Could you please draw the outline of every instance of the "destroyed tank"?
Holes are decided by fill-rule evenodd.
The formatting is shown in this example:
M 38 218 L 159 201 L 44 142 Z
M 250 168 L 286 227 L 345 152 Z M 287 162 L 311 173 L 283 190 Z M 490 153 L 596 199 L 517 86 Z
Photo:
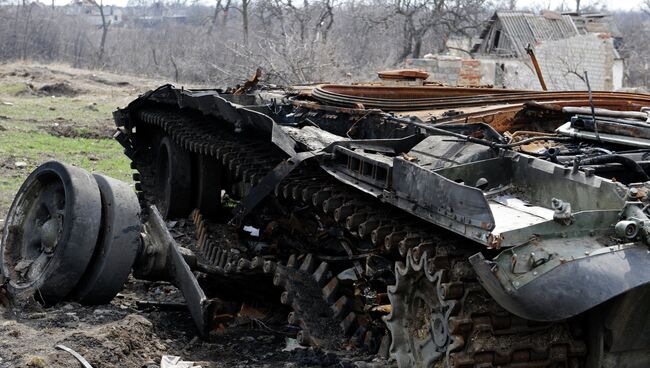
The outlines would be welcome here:
M 383 72 L 383 83 L 280 87 L 257 85 L 255 77 L 236 89 L 188 90 L 166 85 L 151 91 L 114 113 L 118 139 L 132 163 L 137 199 L 129 192 L 113 203 L 139 202 L 141 210 L 130 207 L 112 218 L 122 218 L 122 224 L 101 215 L 102 228 L 123 229 L 129 241 L 108 240 L 97 244 L 119 244 L 125 255 L 106 255 L 106 264 L 131 264 L 136 278 L 171 280 L 182 290 L 199 331 L 208 333 L 218 313 L 214 298 L 252 302 L 282 311 L 301 344 L 332 348 L 352 347 L 396 360 L 398 367 L 650 367 L 650 253 L 649 182 L 650 159 L 650 95 L 604 92 L 549 92 L 436 86 L 424 82 L 420 71 Z M 82 286 L 40 297 L 49 303 L 65 297 L 95 303 L 94 276 L 109 273 L 95 257 L 88 268 L 74 271 Z M 21 258 L 8 251 L 11 238 L 31 209 L 16 198 L 3 237 L 3 275 L 16 280 Z M 125 280 L 125 272 L 116 268 L 107 284 L 113 290 Z M 142 235 L 135 240 L 133 222 L 142 220 Z M 42 215 L 41 228 L 53 228 L 49 215 Z

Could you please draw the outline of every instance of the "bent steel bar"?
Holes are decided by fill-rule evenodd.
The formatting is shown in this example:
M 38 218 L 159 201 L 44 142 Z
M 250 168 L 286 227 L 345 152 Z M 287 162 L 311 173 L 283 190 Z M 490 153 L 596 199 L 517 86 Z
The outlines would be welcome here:
M 161 255 L 160 260 L 163 263 L 158 267 L 160 272 L 167 273 L 165 279 L 170 280 L 175 286 L 179 288 L 184 297 L 193 320 L 201 336 L 207 336 L 210 327 L 210 313 L 211 303 L 198 283 L 196 278 L 182 255 L 178 245 L 169 232 L 165 223 L 156 207 L 152 205 L 148 207 L 148 221 L 143 225 L 148 236 L 152 237 L 152 242 L 158 247 Z M 156 258 L 151 255 L 150 258 Z
M 625 246 L 607 247 L 605 251 L 595 252 L 588 256 L 569 261 L 564 261 L 550 270 L 534 278 L 522 286 L 518 287 L 518 280 L 505 284 L 499 273 L 510 272 L 501 262 L 486 260 L 482 254 L 478 253 L 470 257 L 470 262 L 478 275 L 481 283 L 495 300 L 505 309 L 523 318 L 538 321 L 556 321 L 566 319 L 581 313 L 636 287 L 650 287 L 650 252 L 647 246 L 638 244 L 629 244 Z

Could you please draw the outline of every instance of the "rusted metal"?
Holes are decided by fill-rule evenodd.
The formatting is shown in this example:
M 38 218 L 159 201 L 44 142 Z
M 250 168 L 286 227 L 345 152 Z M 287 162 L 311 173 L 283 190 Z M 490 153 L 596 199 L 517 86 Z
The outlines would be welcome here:
M 588 105 L 589 99 L 589 93 L 582 91 L 573 91 L 551 92 L 481 89 L 472 89 L 457 87 L 433 87 L 429 86 L 399 87 L 350 85 L 320 85 L 312 90 L 311 96 L 324 104 L 349 107 L 361 104 L 366 109 L 378 108 L 387 111 L 413 111 L 420 110 L 460 108 L 474 106 L 487 106 L 497 104 L 514 104 L 532 101 L 541 102 L 561 102 L 576 106 Z M 642 94 L 597 91 L 593 93 L 593 104 L 603 108 L 623 110 L 637 110 L 650 105 L 650 96 Z
M 412 81 L 419 80 L 424 80 L 429 77 L 429 73 L 423 70 L 415 69 L 402 69 L 398 70 L 392 70 L 382 71 L 378 72 L 379 78 L 383 80 L 408 80 Z
M 534 51 L 532 47 L 532 45 L 528 44 L 525 50 L 531 59 L 532 62 L 541 87 L 543 91 L 547 91 L 548 90 L 538 61 Z
M 244 94 L 248 92 L 258 84 L 260 79 L 262 75 L 262 71 L 261 68 L 257 68 L 255 72 L 242 86 L 235 90 L 233 94 L 236 95 L 240 95 Z

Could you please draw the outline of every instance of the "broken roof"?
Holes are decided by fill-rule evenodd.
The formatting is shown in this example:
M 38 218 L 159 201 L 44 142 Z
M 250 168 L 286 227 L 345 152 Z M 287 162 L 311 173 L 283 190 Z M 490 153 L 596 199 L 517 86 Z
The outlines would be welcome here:
M 562 14 L 571 16 L 574 23 L 581 34 L 594 33 L 598 33 L 609 34 L 613 37 L 621 37 L 621 33 L 609 14 L 597 13 L 590 14 L 568 13 L 564 13 Z
M 516 54 L 519 58 L 527 54 L 525 50 L 528 44 L 536 44 L 543 41 L 562 39 L 578 35 L 578 30 L 572 20 L 571 16 L 549 11 L 542 12 L 542 15 L 536 15 L 530 12 L 520 11 L 497 11 L 492 17 L 481 35 L 482 40 L 486 38 L 492 28 L 496 23 L 500 23 L 503 30 L 509 39 Z M 473 51 L 477 51 L 479 45 L 476 45 Z

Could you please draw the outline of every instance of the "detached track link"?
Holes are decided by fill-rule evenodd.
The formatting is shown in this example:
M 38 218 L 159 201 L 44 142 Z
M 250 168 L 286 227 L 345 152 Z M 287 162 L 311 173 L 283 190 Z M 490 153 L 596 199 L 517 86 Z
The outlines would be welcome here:
M 293 310 L 288 316 L 288 324 L 299 328 L 296 337 L 300 344 L 331 348 L 339 348 L 345 336 L 340 332 L 357 327 L 348 323 L 356 321 L 353 312 L 348 312 L 347 296 L 337 297 L 336 302 L 331 305 L 325 302 L 321 303 L 316 302 L 338 295 L 337 280 L 330 271 L 327 262 L 321 262 L 317 267 L 314 255 L 308 254 L 303 257 L 292 254 L 284 265 L 274 257 L 255 256 L 249 259 L 245 253 L 215 241 L 211 237 L 208 224 L 198 209 L 192 212 L 191 217 L 195 229 L 196 251 L 202 261 L 207 262 L 211 272 L 233 276 L 242 276 L 265 275 L 272 278 L 273 284 L 284 290 L 280 298 L 281 303 L 288 306 Z
M 315 301 L 323 300 L 324 287 L 330 280 L 334 280 L 326 262 L 321 262 L 317 267 L 315 257 L 310 253 L 300 259 L 295 255 L 290 256 L 286 265 L 277 264 L 273 278 L 273 284 L 286 290 L 281 294 L 281 303 L 290 306 L 293 311 L 288 317 L 289 324 L 300 328 L 296 338 L 301 345 L 311 345 L 328 348 L 340 348 L 341 343 L 345 341 L 343 333 L 344 329 L 336 322 L 346 310 L 344 305 L 334 308 L 326 303 L 319 303 Z M 345 297 L 341 297 L 341 303 L 345 303 Z
M 450 348 L 449 362 L 452 367 L 488 367 L 494 365 L 510 365 L 518 367 L 553 367 L 562 362 L 559 366 L 577 366 L 578 359 L 586 354 L 583 343 L 565 336 L 553 335 L 552 326 L 530 326 L 524 321 L 504 311 L 478 284 L 472 270 L 470 277 L 450 277 L 445 287 L 449 294 L 445 297 L 455 305 L 449 326 L 453 344 Z M 455 241 L 432 225 L 405 215 L 400 211 L 337 181 L 317 168 L 306 167 L 295 171 L 276 186 L 275 193 L 277 198 L 307 204 L 318 214 L 330 216 L 334 222 L 345 228 L 361 242 L 371 242 L 385 257 L 404 260 L 410 254 L 417 262 L 423 254 L 435 252 L 436 256 L 425 261 L 437 270 L 444 270 L 453 275 L 452 263 L 471 268 L 466 259 L 450 262 Z M 175 113 L 152 110 L 141 110 L 138 115 L 142 122 L 159 128 L 172 137 L 175 143 L 195 154 L 209 155 L 221 161 L 225 168 L 230 186 L 226 191 L 237 197 L 242 197 L 268 172 L 286 157 L 272 143 L 246 139 L 229 132 L 219 122 L 200 117 L 194 118 Z M 247 259 L 224 253 L 204 242 L 203 251 L 214 267 L 232 270 L 260 272 L 269 273 L 286 275 L 300 269 L 289 261 L 287 265 L 281 265 L 275 261 L 258 257 Z M 367 321 L 353 313 L 338 313 L 345 316 L 341 331 L 348 336 L 355 335 L 355 339 L 368 342 L 371 336 L 359 337 Z M 314 322 L 296 314 L 290 318 L 303 328 L 301 341 L 319 344 L 319 339 L 310 324 Z M 146 160 L 136 160 L 134 166 L 139 172 L 140 189 L 146 193 L 150 174 Z M 278 282 L 287 290 L 283 300 L 299 310 L 303 300 L 291 295 L 292 283 Z M 326 297 L 337 279 L 333 277 L 320 294 L 332 310 L 336 310 L 336 300 Z M 521 339 L 533 335 L 537 338 L 527 346 L 522 346 Z M 360 326 L 357 330 L 349 326 Z M 510 345 L 503 342 L 516 342 Z
M 198 209 L 195 209 L 190 216 L 194 225 L 196 242 L 194 251 L 198 253 L 202 262 L 206 262 L 201 266 L 212 273 L 216 273 L 226 275 L 231 275 L 258 276 L 270 273 L 264 269 L 265 263 L 273 263 L 269 267 L 273 268 L 276 263 L 275 256 L 265 256 L 257 255 L 250 257 L 244 250 L 231 245 L 229 239 L 213 239 L 212 235 L 209 228 L 211 226 L 206 222 Z

